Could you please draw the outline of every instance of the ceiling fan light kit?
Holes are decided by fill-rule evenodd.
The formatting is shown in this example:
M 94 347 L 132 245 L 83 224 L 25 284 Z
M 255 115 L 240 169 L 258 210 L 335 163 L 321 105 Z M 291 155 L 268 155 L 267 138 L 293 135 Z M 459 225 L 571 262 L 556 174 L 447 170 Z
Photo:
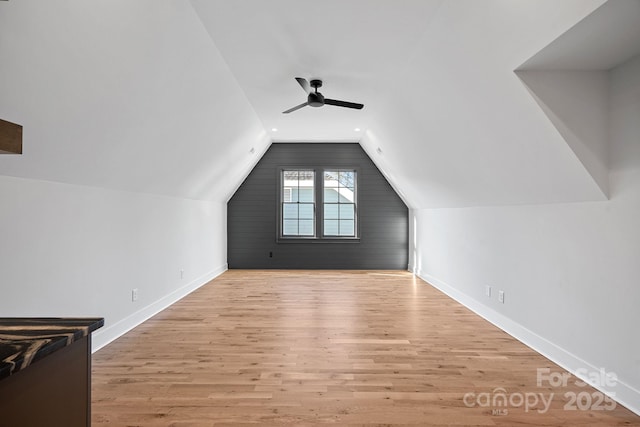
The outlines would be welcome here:
M 319 107 L 326 105 L 330 105 L 355 109 L 361 109 L 365 106 L 363 104 L 337 100 L 326 98 L 318 91 L 318 88 L 323 86 L 322 80 L 316 79 L 312 79 L 309 83 L 306 79 L 299 77 L 295 77 L 296 80 L 307 94 L 307 102 L 298 105 L 283 112 L 283 114 L 287 114 L 297 110 L 306 106 Z

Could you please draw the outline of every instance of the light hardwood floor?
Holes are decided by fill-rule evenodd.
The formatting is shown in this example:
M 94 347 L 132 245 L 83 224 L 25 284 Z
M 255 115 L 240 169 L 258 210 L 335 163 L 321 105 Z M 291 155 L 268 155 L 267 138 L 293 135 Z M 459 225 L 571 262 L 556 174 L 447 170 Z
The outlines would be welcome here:
M 399 271 L 260 271 L 230 270 L 93 355 L 92 426 L 139 426 L 310 425 L 315 424 L 352 425 L 589 426 L 640 425 L 640 418 L 621 406 L 606 410 L 612 403 L 601 402 L 599 410 L 568 410 L 571 394 L 588 393 L 595 406 L 599 394 L 589 387 L 578 387 L 573 376 L 565 387 L 537 386 L 537 368 L 547 368 L 558 374 L 563 370 L 411 274 Z M 547 411 L 541 401 L 527 410 L 519 397 L 534 403 L 534 396 L 552 401 Z M 492 399 L 503 391 L 509 399 L 507 406 L 492 405 Z M 589 402 L 583 394 L 582 406 Z

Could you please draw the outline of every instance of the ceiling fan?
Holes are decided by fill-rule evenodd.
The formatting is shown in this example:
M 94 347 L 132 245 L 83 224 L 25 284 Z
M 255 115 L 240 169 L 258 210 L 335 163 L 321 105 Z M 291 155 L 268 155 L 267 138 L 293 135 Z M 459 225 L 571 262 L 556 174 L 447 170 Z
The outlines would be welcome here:
M 318 91 L 318 87 L 322 87 L 322 80 L 317 79 L 313 79 L 308 83 L 306 79 L 299 77 L 295 77 L 296 80 L 308 95 L 307 101 L 283 112 L 283 114 L 287 114 L 297 110 L 308 105 L 314 107 L 320 107 L 326 104 L 331 105 L 355 109 L 362 109 L 364 105 L 363 104 L 337 100 L 326 98 Z M 314 88 L 313 92 L 311 88 Z

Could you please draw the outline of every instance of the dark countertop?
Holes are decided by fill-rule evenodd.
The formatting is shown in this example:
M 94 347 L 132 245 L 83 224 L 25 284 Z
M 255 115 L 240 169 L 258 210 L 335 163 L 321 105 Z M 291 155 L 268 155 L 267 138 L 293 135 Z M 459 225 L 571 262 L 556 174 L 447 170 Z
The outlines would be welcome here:
M 31 364 L 59 350 L 88 335 L 104 325 L 104 318 L 0 318 L 0 380 L 5 378 L 25 368 Z

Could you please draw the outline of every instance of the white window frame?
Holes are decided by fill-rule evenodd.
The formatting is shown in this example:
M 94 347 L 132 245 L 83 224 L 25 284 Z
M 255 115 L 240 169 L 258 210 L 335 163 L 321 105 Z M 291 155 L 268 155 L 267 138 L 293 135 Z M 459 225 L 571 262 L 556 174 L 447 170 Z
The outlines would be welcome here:
M 358 234 L 358 214 L 357 216 L 358 200 L 357 195 L 358 187 L 357 183 L 358 179 L 358 174 L 356 168 L 325 168 L 322 172 L 322 210 L 323 214 L 322 223 L 322 234 L 323 238 L 339 239 L 350 238 L 357 238 Z M 340 205 L 353 205 L 353 234 L 340 234 L 340 230 L 337 234 L 327 234 L 326 225 L 327 220 L 324 216 L 325 209 L 327 205 L 337 205 L 338 209 L 338 229 L 339 231 L 341 226 L 340 219 Z M 338 180 L 338 187 L 337 187 L 338 198 L 338 202 L 327 201 L 325 198 L 327 189 L 326 184 L 327 180 L 324 178 L 326 173 L 342 173 L 345 172 L 350 172 L 354 174 L 353 190 L 351 195 L 347 193 L 352 192 Z M 340 197 L 341 195 L 346 198 L 351 197 L 353 201 L 351 202 L 341 202 Z
M 280 173 L 280 182 L 279 186 L 280 190 L 279 213 L 279 222 L 278 239 L 312 239 L 317 237 L 317 219 L 316 208 L 317 204 L 316 197 L 316 172 L 313 168 L 303 167 L 298 168 L 281 168 Z M 286 172 L 312 172 L 312 192 L 313 196 L 311 201 L 300 201 L 300 185 L 300 179 L 298 178 L 297 188 L 298 200 L 293 201 L 293 189 L 291 186 L 287 187 L 285 176 Z M 300 234 L 300 221 L 305 219 L 299 217 L 300 209 L 300 205 L 310 205 L 313 211 L 312 226 L 313 234 Z M 296 219 L 298 223 L 298 233 L 291 233 L 285 234 L 285 217 L 286 205 L 297 205 L 297 209 L 298 215 Z
M 278 168 L 278 180 L 277 201 L 278 207 L 276 239 L 277 243 L 293 243 L 297 242 L 316 243 L 348 242 L 353 243 L 360 243 L 359 198 L 358 184 L 360 173 L 359 167 L 299 166 L 283 166 Z M 347 171 L 355 173 L 354 182 L 354 235 L 326 235 L 324 228 L 324 197 L 325 185 L 324 181 L 325 172 L 341 172 Z M 291 189 L 285 187 L 285 171 L 310 171 L 314 172 L 313 199 L 313 223 L 314 235 L 284 234 L 284 211 L 286 203 L 293 203 L 293 194 Z

